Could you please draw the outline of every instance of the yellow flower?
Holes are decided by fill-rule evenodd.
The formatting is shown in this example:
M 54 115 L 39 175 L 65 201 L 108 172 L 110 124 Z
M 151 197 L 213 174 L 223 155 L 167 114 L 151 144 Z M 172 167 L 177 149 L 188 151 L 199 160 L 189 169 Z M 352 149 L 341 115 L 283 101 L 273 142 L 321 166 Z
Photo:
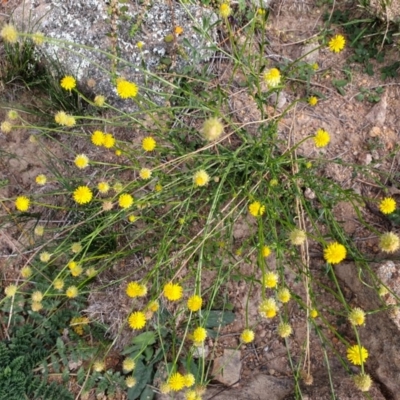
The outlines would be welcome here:
M 72 276 L 76 277 L 81 275 L 83 271 L 82 265 L 74 263 L 76 264 L 74 266 L 70 268 L 70 272 Z
M 91 138 L 92 143 L 97 146 L 103 146 L 105 138 L 105 135 L 102 131 L 98 130 L 97 130 L 92 133 Z
M 30 206 L 30 201 L 28 197 L 24 196 L 18 196 L 15 201 L 15 206 L 18 211 L 24 212 L 28 210 Z
M 145 137 L 142 141 L 142 147 L 146 152 L 150 152 L 154 150 L 156 146 L 156 142 L 154 138 L 150 136 L 149 137 Z
M 189 387 L 193 386 L 195 382 L 195 378 L 193 374 L 189 373 L 185 375 L 184 374 L 185 386 L 185 387 Z
M 295 245 L 302 245 L 306 239 L 306 232 L 297 228 L 294 228 L 289 235 L 289 238 L 292 244 Z
M 320 128 L 321 129 L 318 129 L 313 139 L 314 139 L 315 146 L 318 148 L 324 147 L 328 145 L 330 141 L 330 136 L 328 132 Z
M 195 345 L 199 345 L 202 343 L 203 343 L 207 336 L 207 332 L 205 328 L 201 327 L 199 327 L 195 329 L 192 336 L 193 336 L 193 340 L 195 343 Z
M 262 216 L 265 212 L 265 206 L 260 203 L 261 202 L 256 201 L 254 202 L 252 202 L 249 206 L 249 211 L 251 215 L 255 217 Z
M 126 194 L 121 194 L 119 197 L 119 206 L 124 209 L 131 207 L 134 201 L 133 197 L 129 194 L 128 194 L 124 193 Z
M 117 87 L 116 89 L 118 94 L 122 99 L 133 98 L 137 96 L 138 92 L 138 87 L 135 83 L 127 81 L 128 80 L 123 79 L 119 79 L 117 82 Z
M 241 333 L 240 338 L 243 343 L 251 343 L 254 339 L 255 336 L 254 331 L 253 331 L 249 329 L 246 329 Z
M 32 311 L 36 312 L 40 311 L 43 307 L 42 303 L 40 302 L 33 301 L 31 307 Z
M 144 44 L 144 42 L 140 41 L 136 43 L 137 48 L 140 50 L 143 48 Z
M 356 387 L 360 390 L 364 392 L 369 391 L 370 388 L 372 384 L 372 380 L 369 374 L 364 373 L 360 373 L 360 374 L 353 377 L 354 382 Z
M 384 296 L 389 292 L 387 288 L 383 285 L 380 285 L 378 288 L 378 295 L 380 296 Z
M 190 311 L 195 312 L 201 309 L 202 303 L 202 299 L 201 297 L 197 295 L 194 295 L 190 297 L 187 302 L 187 306 Z
M 93 367 L 94 371 L 99 372 L 103 371 L 105 368 L 106 367 L 104 361 L 98 360 L 93 363 Z
M 115 150 L 115 155 L 117 156 L 121 156 L 122 152 L 120 149 L 116 149 L 118 150 Z
M 133 223 L 134 222 L 137 220 L 137 217 L 133 214 L 129 215 L 128 218 L 129 222 Z
M 400 237 L 395 234 L 391 232 L 387 232 L 382 235 L 379 241 L 379 245 L 382 251 L 389 253 L 392 253 L 399 249 L 400 245 Z
M 278 282 L 279 278 L 277 274 L 271 271 L 269 272 L 267 272 L 264 276 L 265 287 L 269 288 L 273 288 L 276 287 Z
M 31 275 L 32 277 L 32 269 L 28 266 L 26 266 L 22 268 L 20 272 L 21 272 L 21 276 L 26 279 L 30 277 Z
M 269 183 L 271 187 L 274 187 L 278 185 L 279 184 L 277 179 L 271 179 Z
M 41 253 L 40 253 L 39 257 L 42 262 L 48 262 L 50 259 L 51 258 L 51 254 L 47 252 L 43 252 Z
M 290 291 L 286 288 L 281 288 L 277 293 L 277 299 L 282 303 L 286 303 L 290 301 L 291 297 Z
M 271 318 L 275 317 L 278 310 L 278 308 L 276 302 L 274 298 L 270 298 L 263 300 L 259 306 L 258 310 L 261 315 L 266 318 Z
M 147 294 L 147 290 L 146 286 L 135 281 L 136 282 L 129 282 L 126 289 L 126 293 L 129 297 L 133 298 L 138 297 L 142 297 L 146 295 Z
M 142 329 L 146 324 L 146 318 L 144 313 L 140 311 L 136 311 L 138 312 L 134 312 L 129 316 L 128 321 L 129 325 L 132 329 L 137 330 Z
M 32 34 L 32 41 L 33 41 L 35 45 L 39 46 L 43 44 L 45 38 L 43 34 L 44 33 L 38 32 L 34 32 L 36 33 Z
M 17 291 L 17 286 L 12 284 L 5 287 L 4 291 L 6 296 L 7 297 L 11 297 L 15 296 L 15 295 Z
M 60 125 L 66 125 L 67 120 L 67 116 L 68 117 L 66 113 L 62 111 L 55 113 L 55 122 L 59 124 Z
M 102 181 L 98 183 L 97 187 L 100 193 L 105 194 L 109 191 L 110 187 L 108 183 L 104 181 Z
M 152 171 L 150 169 L 146 168 L 142 168 L 139 173 L 140 178 L 142 178 L 144 180 L 150 179 L 151 175 L 152 175 Z
M 13 125 L 8 121 L 3 121 L 0 126 L 0 130 L 4 133 L 8 133 L 11 132 Z
M 345 247 L 337 242 L 335 242 L 328 245 L 328 246 L 324 251 L 324 258 L 328 263 L 333 264 L 337 264 L 344 260 L 346 257 L 347 252 Z
M 211 141 L 215 140 L 220 137 L 220 136 L 223 132 L 224 128 L 223 124 L 216 118 L 208 118 L 203 124 L 203 126 L 201 132 L 205 139 L 209 141 Z
M 333 37 L 332 37 L 328 44 L 329 50 L 335 53 L 339 53 L 340 52 L 344 49 L 346 41 L 344 37 L 340 34 Z
M 75 286 L 71 286 L 67 288 L 66 292 L 66 296 L 69 298 L 74 298 L 78 296 L 78 288 Z
M 123 362 L 123 371 L 126 373 L 130 372 L 134 370 L 136 364 L 135 363 L 134 359 L 127 357 L 129 358 L 125 358 Z
M 70 322 L 70 325 L 75 332 L 77 334 L 81 336 L 84 332 L 84 326 L 88 325 L 89 323 L 89 319 L 86 317 L 73 317 Z
M 114 147 L 116 141 L 113 135 L 109 133 L 105 133 L 104 136 L 103 146 L 107 148 L 111 148 Z
M 161 192 L 162 190 L 162 185 L 159 183 L 157 183 L 154 188 L 156 192 Z
M 172 283 L 171 281 L 164 286 L 163 293 L 166 298 L 171 301 L 176 301 L 182 298 L 183 289 L 181 285 Z
M 365 313 L 361 308 L 355 307 L 357 308 L 352 309 L 350 313 L 349 314 L 348 318 L 351 324 L 355 326 L 357 325 L 362 326 L 360 325 L 364 325 L 365 321 Z
M 39 225 L 37 226 L 36 226 L 34 231 L 35 235 L 39 236 L 43 236 L 44 232 L 44 227 Z
M 232 11 L 230 5 L 226 3 L 222 3 L 220 6 L 219 11 L 221 17 L 226 19 L 227 18 L 230 16 Z
M 320 68 L 319 67 L 318 63 L 313 63 L 311 66 L 314 71 L 316 71 Z
M 18 33 L 14 26 L 10 24 L 5 24 L 0 32 L 0 35 L 3 39 L 4 41 L 12 44 L 17 42 L 18 37 Z
M 79 186 L 73 193 L 73 199 L 79 204 L 86 204 L 90 202 L 91 201 L 93 196 L 92 192 L 89 187 L 85 186 Z
M 177 372 L 173 374 L 172 374 L 168 381 L 169 388 L 174 391 L 178 391 L 183 389 L 185 386 L 185 379 L 183 375 L 178 372 Z
M 128 388 L 132 388 L 136 385 L 137 381 L 136 380 L 133 376 L 130 376 L 125 379 L 125 383 Z
M 41 185 L 45 185 L 47 181 L 47 179 L 45 175 L 43 174 L 39 174 L 41 175 L 36 176 L 35 180 L 37 184 Z
M 318 311 L 316 309 L 312 309 L 310 312 L 310 317 L 315 319 L 316 318 L 318 317 Z
M 266 245 L 262 247 L 262 256 L 266 258 L 267 257 L 271 254 L 271 249 L 267 246 Z
M 280 337 L 285 338 L 289 337 L 292 333 L 292 327 L 287 323 L 281 322 L 278 326 L 277 330 Z
M 210 179 L 210 178 L 206 171 L 204 170 L 200 170 L 196 172 L 193 177 L 193 181 L 195 185 L 195 186 L 199 186 L 201 187 L 207 185 Z
M 151 311 L 151 312 L 155 312 L 158 311 L 159 307 L 159 305 L 158 301 L 154 300 L 155 301 L 152 301 L 148 304 L 147 309 Z
M 63 89 L 68 90 L 70 91 L 76 87 L 76 82 L 75 78 L 69 75 L 67 75 L 61 80 L 60 84 Z
M 95 268 L 93 267 L 91 267 L 87 269 L 85 273 L 89 278 L 92 278 L 96 276 L 97 272 Z
M 396 209 L 396 201 L 391 197 L 386 197 L 379 203 L 379 207 L 380 211 L 384 214 L 389 214 L 393 213 Z
M 182 34 L 183 32 L 183 28 L 180 26 L 176 26 L 174 30 L 175 34 L 178 35 Z
M 58 278 L 54 280 L 53 285 L 56 290 L 62 290 L 64 286 L 64 282 L 63 280 Z
M 185 400 L 202 400 L 201 396 L 195 391 L 197 390 L 190 390 L 185 393 Z
M 280 84 L 281 80 L 281 76 L 280 71 L 276 68 L 270 68 L 272 69 L 268 69 L 264 74 L 264 79 L 268 86 L 272 88 L 276 87 Z
M 103 107 L 103 106 L 105 102 L 105 97 L 102 95 L 96 95 L 94 99 L 94 101 L 95 105 L 99 107 Z
M 82 249 L 82 245 L 78 242 L 74 242 L 71 246 L 71 251 L 74 253 L 79 253 Z
M 84 154 L 81 154 L 77 155 L 74 161 L 75 165 L 80 169 L 82 169 L 86 168 L 89 164 L 89 158 Z
M 160 386 L 160 392 L 163 394 L 168 394 L 171 390 L 170 386 L 168 382 L 163 382 Z
M 355 345 L 350 347 L 347 349 L 347 358 L 352 364 L 357 365 L 361 365 L 365 362 L 368 357 L 368 351 L 362 346 L 360 347 L 359 345 Z
M 76 123 L 76 121 L 74 117 L 69 115 L 67 115 L 66 118 L 65 122 L 65 126 L 70 127 L 74 126 Z
M 318 98 L 315 96 L 311 96 L 308 100 L 308 104 L 311 106 L 315 106 L 318 102 Z

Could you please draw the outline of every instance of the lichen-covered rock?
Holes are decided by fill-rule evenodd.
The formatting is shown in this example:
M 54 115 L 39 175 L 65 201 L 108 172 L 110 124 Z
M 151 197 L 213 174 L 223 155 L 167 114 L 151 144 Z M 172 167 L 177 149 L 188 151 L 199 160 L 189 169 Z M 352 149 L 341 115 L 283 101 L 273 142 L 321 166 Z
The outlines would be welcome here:
M 118 99 L 112 79 L 121 76 L 138 84 L 142 93 L 148 91 L 152 100 L 159 104 L 165 103 L 162 94 L 171 91 L 172 85 L 155 77 L 169 71 L 182 71 L 186 68 L 198 68 L 201 62 L 208 60 L 215 53 L 215 29 L 209 27 L 217 21 L 217 16 L 209 9 L 197 6 L 158 2 L 154 3 L 146 2 L 141 4 L 130 2 L 118 4 L 113 8 L 101 0 L 26 0 L 15 10 L 14 17 L 19 29 L 33 32 L 40 31 L 49 39 L 41 46 L 46 58 L 58 61 L 66 73 L 73 75 L 82 87 L 91 78 L 92 85 L 96 82 L 93 92 L 106 96 L 109 102 L 121 109 L 126 109 L 127 102 L 123 102 Z M 113 61 L 114 55 L 118 56 L 117 62 Z

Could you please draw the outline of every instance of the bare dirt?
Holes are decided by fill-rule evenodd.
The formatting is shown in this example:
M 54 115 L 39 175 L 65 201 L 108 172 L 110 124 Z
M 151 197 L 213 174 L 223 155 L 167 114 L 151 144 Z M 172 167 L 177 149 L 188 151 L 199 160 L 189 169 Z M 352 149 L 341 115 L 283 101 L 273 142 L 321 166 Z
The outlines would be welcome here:
M 337 56 L 325 49 L 319 50 L 311 61 L 319 63 L 319 71 L 310 86 L 323 95 L 316 107 L 301 103 L 280 121 L 279 137 L 297 142 L 323 127 L 331 133 L 331 144 L 322 152 L 328 160 L 342 159 L 344 165 L 328 164 L 323 174 L 345 188 L 350 188 L 373 199 L 382 194 L 367 177 L 353 175 L 351 164 L 373 164 L 389 177 L 398 170 L 399 157 L 388 158 L 387 154 L 394 148 L 398 141 L 400 121 L 400 83 L 394 78 L 381 82 L 378 77 L 365 75 L 359 66 L 353 66 L 351 82 L 346 86 L 344 95 L 340 94 L 332 84 L 332 79 L 343 79 L 343 66 L 353 49 L 347 48 Z M 257 326 L 255 343 L 241 346 L 242 364 L 240 379 L 235 388 L 228 389 L 230 398 L 251 400 L 265 397 L 265 391 L 257 394 L 246 391 L 256 374 L 266 375 L 279 382 L 286 382 L 293 376 L 288 359 L 288 346 L 292 360 L 301 365 L 307 333 L 305 312 L 292 301 L 289 306 L 290 320 L 294 333 L 286 343 L 276 335 L 278 320 L 264 321 Z M 322 25 L 322 7 L 313 2 L 278 1 L 273 5 L 266 31 L 269 41 L 269 56 L 272 64 L 284 57 L 294 60 L 304 54 L 309 40 L 317 35 Z M 363 343 L 370 349 L 370 358 L 365 370 L 375 379 L 369 399 L 399 399 L 399 331 L 388 314 L 378 313 L 376 317 L 369 314 L 366 327 L 361 330 Z M 344 356 L 347 349 L 330 331 L 322 328 L 333 347 L 323 349 L 315 329 L 310 331 L 311 384 L 300 383 L 304 399 L 315 400 L 331 399 L 331 391 L 325 358 L 329 359 L 332 384 L 338 399 L 364 399 L 364 395 L 357 391 L 348 373 L 337 359 L 335 351 Z M 11 135 L 0 134 L 0 145 L 4 153 L 14 156 L 0 159 L 0 179 L 9 180 L 11 189 L 0 189 L 1 198 L 10 198 L 22 192 L 40 190 L 32 184 L 36 175 L 45 172 L 45 163 L 39 158 L 36 144 L 31 142 L 25 131 L 14 131 Z M 237 317 L 235 322 L 224 328 L 218 343 L 210 341 L 206 344 L 215 356 L 220 356 L 225 348 L 236 348 L 239 344 L 239 336 L 244 327 L 246 302 L 250 289 L 248 282 L 228 282 L 225 288 L 234 307 Z M 350 304 L 371 311 L 381 306 L 375 292 L 370 292 L 357 278 L 355 264 L 342 265 L 338 271 L 344 293 Z M 376 257 L 378 239 L 360 224 L 351 205 L 344 202 L 335 207 L 334 213 L 367 254 Z M 121 322 L 128 311 L 122 306 L 125 300 L 115 297 L 115 292 L 105 292 L 92 297 L 87 312 L 106 323 Z M 231 107 L 237 121 L 246 123 L 259 120 L 259 114 L 250 95 L 240 88 L 240 75 L 227 90 L 231 91 Z M 355 336 L 334 315 L 340 312 L 340 305 L 327 289 L 315 288 L 320 315 L 351 342 Z M 23 238 L 3 233 L 0 239 L 2 260 L 0 265 L 3 282 L 14 280 L 17 266 L 4 262 L 6 255 L 15 252 L 14 246 L 20 248 Z M 331 289 L 332 283 L 325 274 L 320 261 L 320 249 L 312 247 L 310 271 L 315 280 Z M 384 88 L 382 99 L 377 105 L 355 100 L 361 88 L 373 89 L 379 86 Z M 3 82 L 1 102 L 30 102 L 28 93 L 5 87 Z M 295 274 L 288 269 L 286 277 L 292 291 L 304 299 L 305 293 L 303 283 L 295 281 Z M 250 294 L 250 325 L 256 321 L 260 292 L 254 289 Z M 364 207 L 359 210 L 374 227 L 386 228 L 384 220 Z M 19 2 L 11 0 L 0 5 L 0 23 L 4 22 Z M 319 156 L 309 140 L 299 148 L 298 155 L 313 159 Z M 297 91 L 296 82 L 290 83 L 285 93 L 287 104 L 307 93 Z M 227 65 L 217 65 L 221 72 L 218 78 L 218 84 L 233 80 Z M 238 244 L 245 237 L 249 224 L 237 225 L 233 236 Z M 253 274 L 253 265 L 243 261 L 239 267 L 243 275 Z M 295 395 L 282 390 L 275 399 L 294 399 Z M 394 197 L 398 196 L 397 182 L 388 179 Z M 225 394 L 213 391 L 209 398 L 223 399 Z M 117 324 L 110 326 L 110 332 L 117 332 L 121 326 Z M 391 57 L 396 58 L 399 50 L 394 48 Z M 5 110 L 1 109 L 0 120 L 4 120 Z M 315 322 L 322 327 L 325 323 L 320 319 Z

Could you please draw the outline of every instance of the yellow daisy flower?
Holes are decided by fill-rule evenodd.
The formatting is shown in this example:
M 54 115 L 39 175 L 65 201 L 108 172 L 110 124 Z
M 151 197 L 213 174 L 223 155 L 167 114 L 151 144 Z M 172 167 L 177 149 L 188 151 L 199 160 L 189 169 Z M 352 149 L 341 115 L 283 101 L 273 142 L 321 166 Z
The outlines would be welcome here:
M 69 75 L 67 75 L 61 80 L 60 85 L 63 89 L 68 90 L 70 91 L 76 87 L 76 81 L 74 77 Z
M 342 35 L 338 34 L 331 38 L 331 39 L 328 44 L 329 50 L 335 53 L 339 53 L 340 52 L 344 49 L 346 41 L 344 37 Z

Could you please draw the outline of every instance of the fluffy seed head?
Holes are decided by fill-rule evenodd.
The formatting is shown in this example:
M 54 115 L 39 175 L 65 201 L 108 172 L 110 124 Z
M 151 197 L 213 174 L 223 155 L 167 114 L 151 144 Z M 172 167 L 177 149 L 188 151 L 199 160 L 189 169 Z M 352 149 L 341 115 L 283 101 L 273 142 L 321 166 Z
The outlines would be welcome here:
M 126 373 L 130 372 L 134 370 L 136 364 L 134 360 L 135 359 L 127 357 L 129 358 L 125 358 L 123 362 L 123 369 L 125 373 Z
M 205 121 L 202 128 L 201 132 L 205 139 L 209 141 L 211 141 L 215 140 L 220 137 L 220 136 L 223 132 L 224 128 L 223 124 L 216 118 L 210 118 Z
M 280 337 L 285 338 L 289 337 L 292 333 L 292 328 L 288 323 L 282 322 L 278 325 L 278 326 L 277 330 Z
M 289 238 L 292 244 L 295 245 L 299 246 L 303 244 L 307 237 L 306 232 L 302 230 L 296 228 L 292 230 L 289 235 Z
M 369 391 L 372 384 L 372 380 L 369 374 L 361 373 L 358 375 L 354 376 L 354 382 L 356 387 L 360 390 L 364 392 Z
M 13 44 L 17 42 L 18 38 L 18 33 L 15 27 L 11 24 L 5 24 L 0 32 L 0 35 L 6 43 L 7 42 Z
M 395 234 L 391 232 L 387 232 L 382 235 L 379 241 L 379 245 L 382 251 L 386 252 L 387 253 L 392 253 L 399 249 L 400 245 L 400 237 Z
M 290 301 L 291 297 L 290 291 L 286 288 L 281 288 L 277 293 L 277 299 L 282 303 L 286 303 Z
M 365 312 L 360 308 L 356 307 L 350 311 L 348 318 L 351 324 L 355 326 L 359 326 L 364 325 L 365 321 Z

